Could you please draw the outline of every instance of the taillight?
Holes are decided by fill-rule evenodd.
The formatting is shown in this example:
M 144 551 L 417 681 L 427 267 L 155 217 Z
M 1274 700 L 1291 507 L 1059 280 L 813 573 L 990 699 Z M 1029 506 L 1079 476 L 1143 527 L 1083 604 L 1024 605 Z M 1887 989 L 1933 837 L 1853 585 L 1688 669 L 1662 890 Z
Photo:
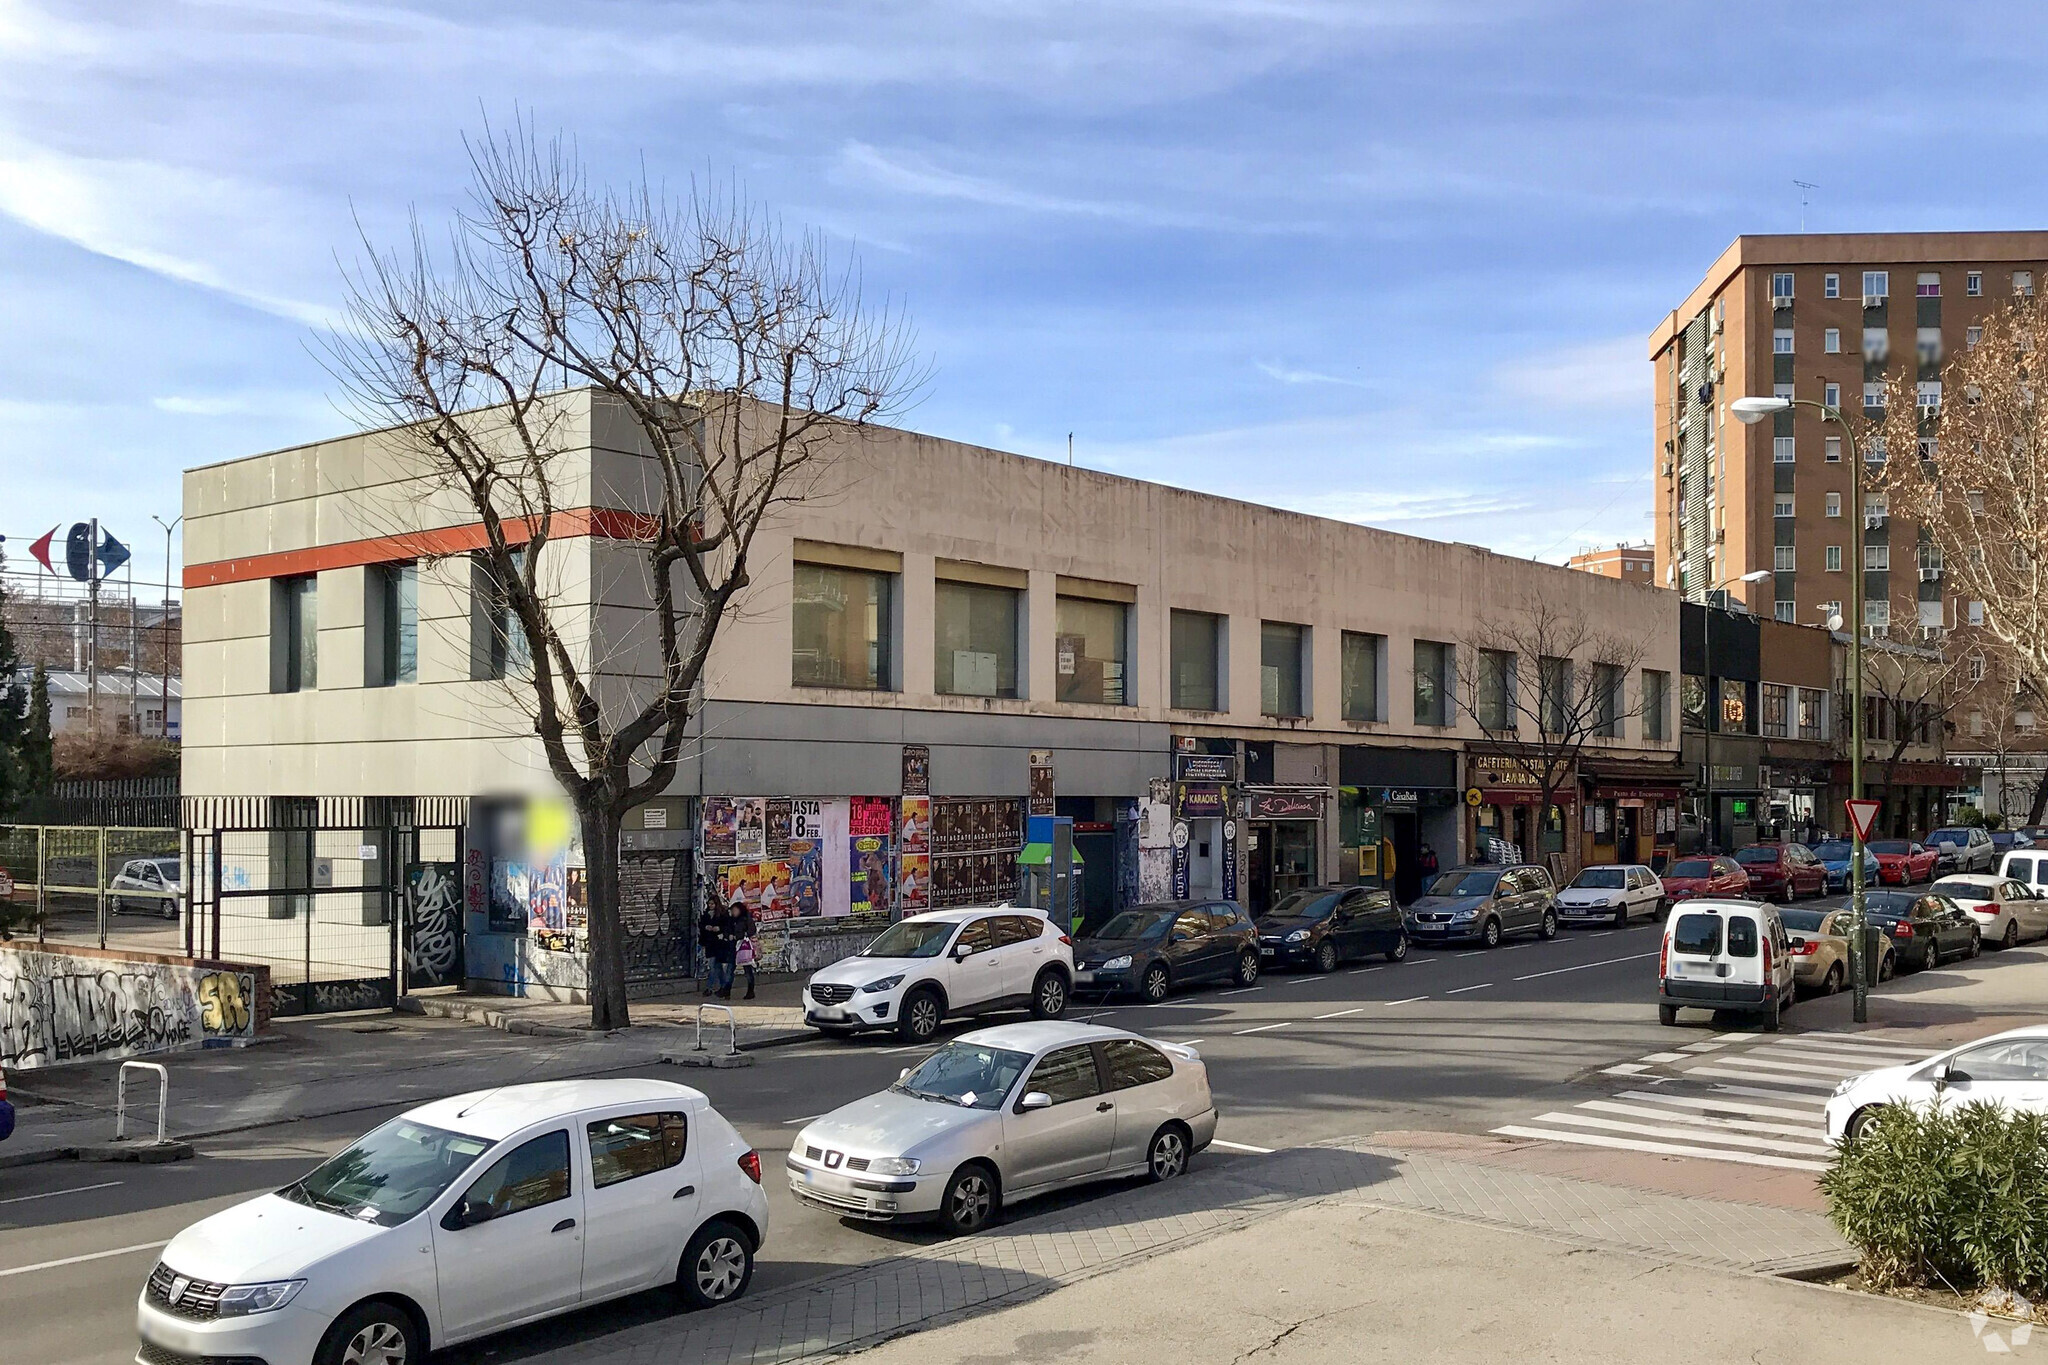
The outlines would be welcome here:
M 1764 977 L 1767 984 L 1772 974 L 1773 968 L 1771 945 L 1769 938 L 1765 938 L 1763 945 L 1762 960 L 1762 968 Z
M 1668 976 L 1668 960 L 1670 944 L 1668 935 L 1660 942 L 1659 959 L 1659 973 L 1660 979 Z
M 1900 922 L 1892 930 L 1894 936 L 1898 938 L 1909 938 L 1914 936 L 1914 931 L 1910 923 Z
M 751 1149 L 741 1155 L 737 1160 L 738 1167 L 758 1186 L 762 1180 L 762 1167 L 758 1152 Z
M 1068 933 L 1063 932 L 1059 934 L 1059 941 L 1064 945 L 1071 946 L 1072 940 Z
M 1795 942 L 1791 949 L 1793 955 L 1805 956 L 1815 954 L 1818 945 L 1811 940 Z

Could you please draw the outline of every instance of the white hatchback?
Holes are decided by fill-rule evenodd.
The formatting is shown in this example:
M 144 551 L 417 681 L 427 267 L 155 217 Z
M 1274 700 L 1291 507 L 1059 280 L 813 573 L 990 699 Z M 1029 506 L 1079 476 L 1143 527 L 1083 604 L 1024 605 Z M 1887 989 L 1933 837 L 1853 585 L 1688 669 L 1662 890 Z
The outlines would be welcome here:
M 829 1036 L 846 1036 L 864 1029 L 893 1028 L 908 1042 L 930 1042 L 945 1017 L 1027 1007 L 1040 1020 L 1063 1017 L 1075 979 L 1071 938 L 1043 915 L 1024 906 L 935 911 L 908 917 L 887 928 L 860 953 L 815 972 L 804 989 L 805 1022 Z
M 270 1365 L 421 1365 L 430 1350 L 626 1294 L 672 1283 L 692 1307 L 723 1303 L 744 1292 L 769 1224 L 758 1156 L 699 1091 L 667 1081 L 585 1080 L 511 1086 L 435 1101 L 392 1119 L 291 1185 L 207 1217 L 173 1238 L 147 1280 L 138 1305 L 139 1365 L 170 1365 L 181 1360 L 261 1360 Z
M 2015 1112 L 2048 1110 L 2048 1027 L 2036 1025 L 2003 1032 L 1944 1051 L 1918 1062 L 1879 1069 L 1844 1079 L 1826 1105 L 1826 1131 L 1830 1140 L 1838 1143 L 1858 1133 L 1887 1107 L 1958 1107 L 1972 1103 L 1990 1103 Z
M 2048 903 L 2037 890 L 2022 881 L 1989 873 L 1943 876 L 1930 887 L 1931 894 L 1947 897 L 1961 907 L 1979 926 L 1984 944 L 1993 947 L 2012 947 L 2022 941 L 2048 936 Z
M 1559 918 L 1566 923 L 1597 921 L 1623 926 L 1635 915 L 1658 916 L 1664 903 L 1664 888 L 1653 870 L 1645 865 L 1597 865 L 1585 867 L 1555 898 Z

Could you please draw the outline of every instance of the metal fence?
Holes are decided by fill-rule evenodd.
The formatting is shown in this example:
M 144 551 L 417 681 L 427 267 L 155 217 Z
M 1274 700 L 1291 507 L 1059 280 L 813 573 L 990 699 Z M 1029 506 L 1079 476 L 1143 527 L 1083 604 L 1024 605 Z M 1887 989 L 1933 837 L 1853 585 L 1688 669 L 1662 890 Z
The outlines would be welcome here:
M 125 779 L 56 781 L 48 792 L 22 796 L 13 814 L 27 824 L 175 828 L 179 821 L 179 778 L 172 776 Z
M 0 864 L 15 886 L 10 908 L 15 919 L 29 918 L 39 939 L 48 942 L 90 943 L 100 947 L 119 946 L 173 953 L 181 951 L 180 922 L 185 881 L 179 830 L 167 827 L 44 825 L 0 826 Z

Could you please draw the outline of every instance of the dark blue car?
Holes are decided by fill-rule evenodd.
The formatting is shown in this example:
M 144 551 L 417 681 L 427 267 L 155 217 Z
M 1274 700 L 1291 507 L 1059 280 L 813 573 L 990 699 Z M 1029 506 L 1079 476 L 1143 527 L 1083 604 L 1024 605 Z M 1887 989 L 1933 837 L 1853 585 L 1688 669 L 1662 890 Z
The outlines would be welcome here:
M 0 1070 L 0 1142 L 11 1136 L 15 1123 L 14 1109 L 7 1097 L 6 1080 L 4 1070 Z

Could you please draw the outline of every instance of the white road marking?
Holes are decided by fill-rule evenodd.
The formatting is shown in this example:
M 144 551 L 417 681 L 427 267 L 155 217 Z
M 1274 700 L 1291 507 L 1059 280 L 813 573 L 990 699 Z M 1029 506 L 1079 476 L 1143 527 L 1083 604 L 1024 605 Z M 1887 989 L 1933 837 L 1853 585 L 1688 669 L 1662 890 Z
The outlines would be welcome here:
M 1253 986 L 1240 988 L 1219 992 L 1219 996 L 1229 996 L 1241 994 L 1263 989 L 1263 986 L 1258 986 Z
M 1690 1053 L 1699 1053 L 1716 1051 L 1726 1046 L 1725 1043 L 1710 1041 L 1685 1045 L 1681 1050 Z
M 1351 969 L 1346 972 L 1347 975 L 1355 975 L 1373 971 L 1381 970 L 1381 966 L 1375 965 Z
M 1359 1007 L 1314 1017 L 1319 1021 L 1338 1018 L 1356 1014 L 1362 1012 L 1365 1007 Z
M 1581 1110 L 1682 1123 L 1700 1127 L 1721 1128 L 1812 1138 L 1824 1135 L 1824 1125 L 1818 1125 L 1810 1121 L 1804 1124 L 1776 1123 L 1754 1119 L 1734 1119 L 1665 1108 L 1665 1097 L 1660 1095 L 1656 1104 L 1631 1104 L 1606 1101 L 1589 1101 L 1574 1107 Z
M 1453 988 L 1445 992 L 1447 994 L 1455 994 L 1478 990 L 1479 989 L 1489 988 L 1493 983 L 1480 983 L 1457 988 Z
M 1814 1120 L 1820 1116 L 1809 1110 L 1769 1106 L 1750 1102 L 1716 1098 L 1696 1098 L 1672 1095 L 1664 1092 L 1624 1091 L 1617 1095 L 1616 1099 L 1652 1101 L 1659 1104 L 1693 1108 L 1711 1112 L 1728 1112 L 1770 1117 Z M 1787 1097 L 1794 1103 L 1803 1103 L 1806 1097 Z
M 1635 1076 L 1648 1069 L 1643 1063 L 1625 1063 L 1604 1068 L 1602 1074 L 1625 1076 Z
M 1428 996 L 1419 996 L 1385 1002 L 1387 1006 L 1402 1005 L 1412 1003 L 1417 1003 L 1428 999 Z
M 1240 1036 L 1287 1027 L 1291 1021 L 1282 1021 L 1282 1022 L 1236 1031 L 1232 1036 Z
M 1191 1039 L 1181 1040 L 1174 1045 L 1181 1046 L 1192 1047 L 1205 1041 L 1203 1038 L 1193 1038 Z
M 0 1205 L 44 1199 L 66 1195 L 100 1190 L 121 1185 L 123 1181 L 110 1181 L 85 1186 L 28 1195 L 0 1198 Z
M 135 1245 L 58 1259 L 29 1265 L 0 1269 L 0 1278 L 46 1270 L 146 1251 L 156 1251 L 167 1245 L 167 1241 L 160 1241 Z
M 1210 1145 L 1222 1149 L 1244 1153 L 1261 1155 L 1272 1154 L 1275 1149 L 1231 1142 L 1220 1139 L 1212 1139 Z
M 1691 1067 L 1685 1074 L 1695 1077 L 1711 1077 L 1749 1081 L 1767 1081 L 1775 1084 L 1817 1089 L 1832 1092 L 1838 1082 L 1831 1080 L 1799 1077 L 1755 1069 L 1738 1069 L 1731 1066 Z
M 1761 1050 L 1747 1053 L 1728 1055 L 1713 1059 L 1716 1064 L 1728 1064 L 1805 1075 L 1823 1075 L 1837 1079 L 1873 1069 L 1868 1060 L 1860 1063 L 1852 1060 L 1826 1065 L 1814 1064 L 1803 1061 L 1781 1061 L 1774 1055 L 1765 1055 Z
M 1283 985 L 1300 984 L 1315 979 L 1306 975 L 1282 978 L 1275 978 L 1271 984 Z
M 1686 1127 L 1682 1118 L 1675 1124 L 1645 1124 L 1605 1118 L 1577 1112 L 1553 1111 L 1536 1116 L 1535 1123 L 1561 1123 L 1604 1131 L 1708 1143 L 1771 1152 L 1813 1156 L 1830 1156 L 1833 1150 L 1824 1144 L 1801 1143 L 1731 1132 L 1718 1132 L 1700 1127 Z
M 1647 1063 L 1662 1064 L 1689 1060 L 1683 1053 L 1659 1052 L 1644 1056 L 1640 1060 Z
M 1826 1041 L 1861 1046 L 1898 1049 L 1911 1046 L 1906 1040 L 1871 1034 L 1846 1033 L 1832 1030 L 1818 1030 L 1791 1036 L 1788 1040 L 1795 1039 L 1802 1041 Z
M 1648 958 L 1657 956 L 1656 952 L 1646 952 L 1613 959 L 1609 959 L 1539 972 L 1513 978 L 1517 982 L 1535 979 L 1542 977 Z
M 1902 1064 L 1918 1061 L 1930 1055 L 1931 1051 L 1922 1049 L 1858 1049 L 1829 1044 L 1811 1044 L 1802 1041 L 1780 1044 L 1770 1049 L 1771 1055 L 1824 1060 L 1860 1060 L 1879 1065 Z
M 1715 1094 L 1731 1094 L 1776 1101 L 1782 1103 L 1807 1105 L 1817 1109 L 1824 1109 L 1828 1097 L 1735 1084 L 1716 1083 L 1712 1088 Z
M 1694 1157 L 1744 1164 L 1819 1172 L 1828 1169 L 1828 1163 L 1755 1153 L 1722 1150 L 1691 1145 L 1655 1142 L 1593 1134 L 1511 1125 L 1491 1130 L 1497 1134 L 1562 1142 L 1611 1149 L 1640 1151 L 1654 1154 Z
M 1467 957 L 1481 955 L 1490 950 L 1481 949 L 1479 950 L 1472 950 L 1455 954 L 1454 957 Z
M 782 1121 L 782 1126 L 793 1126 L 810 1122 L 818 1118 L 824 1117 L 823 1113 L 794 1118 Z

